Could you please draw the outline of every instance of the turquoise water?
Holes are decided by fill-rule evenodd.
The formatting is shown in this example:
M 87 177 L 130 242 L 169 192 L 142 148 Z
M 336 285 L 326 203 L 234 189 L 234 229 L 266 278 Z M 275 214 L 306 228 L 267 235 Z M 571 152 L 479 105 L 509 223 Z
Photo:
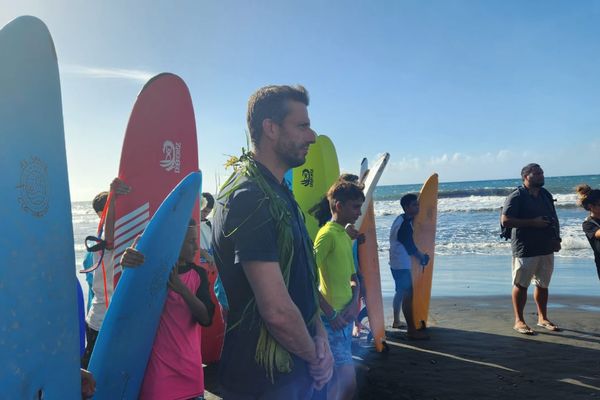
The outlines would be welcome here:
M 510 244 L 499 237 L 499 211 L 507 194 L 521 183 L 519 179 L 441 183 L 438 207 L 438 221 L 436 243 L 436 255 L 432 296 L 491 295 L 502 295 L 510 292 Z M 600 295 L 600 282 L 597 277 L 591 249 L 581 229 L 581 224 L 587 213 L 577 206 L 574 189 L 577 184 L 586 183 L 593 187 L 600 187 L 600 174 L 586 176 L 546 177 L 546 187 L 554 196 L 561 227 L 561 235 L 563 239 L 563 250 L 556 255 L 556 267 L 551 286 L 551 293 L 587 295 Z M 388 268 L 389 230 L 396 215 L 401 212 L 399 200 L 403 194 L 420 191 L 420 185 L 392 185 L 378 187 L 375 193 L 375 209 L 383 291 L 389 295 L 394 288 Z M 83 240 L 86 236 L 95 233 L 98 219 L 92 209 L 91 202 L 73 202 L 73 218 L 76 258 L 79 266 L 85 255 Z

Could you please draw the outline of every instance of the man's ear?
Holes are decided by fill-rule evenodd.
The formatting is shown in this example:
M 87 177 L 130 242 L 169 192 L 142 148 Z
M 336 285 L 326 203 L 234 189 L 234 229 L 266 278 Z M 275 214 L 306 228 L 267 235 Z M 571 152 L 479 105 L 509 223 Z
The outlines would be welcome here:
M 338 201 L 335 201 L 334 206 L 334 210 L 337 212 L 341 211 L 342 205 L 343 205 L 342 202 Z
M 279 126 L 276 122 L 269 118 L 267 118 L 263 120 L 262 125 L 263 131 L 263 135 L 267 137 L 271 140 L 275 140 L 275 139 L 279 132 Z

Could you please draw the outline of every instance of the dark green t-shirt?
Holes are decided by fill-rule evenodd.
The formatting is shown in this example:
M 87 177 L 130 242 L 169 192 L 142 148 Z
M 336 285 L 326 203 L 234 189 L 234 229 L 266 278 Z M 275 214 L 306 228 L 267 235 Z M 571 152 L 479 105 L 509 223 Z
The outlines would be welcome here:
M 550 254 L 554 252 L 556 241 L 559 240 L 559 225 L 558 218 L 553 203 L 552 196 L 546 189 L 542 188 L 537 196 L 532 196 L 526 188 L 520 187 L 506 198 L 503 209 L 503 214 L 507 216 L 522 219 L 530 219 L 542 216 L 553 220 L 552 224 L 546 228 L 512 228 L 511 241 L 513 257 L 530 257 Z

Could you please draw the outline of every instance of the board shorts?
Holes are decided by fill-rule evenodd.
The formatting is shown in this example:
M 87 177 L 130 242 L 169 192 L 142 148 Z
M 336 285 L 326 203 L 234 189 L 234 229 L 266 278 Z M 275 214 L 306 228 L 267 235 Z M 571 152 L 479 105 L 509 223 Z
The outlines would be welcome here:
M 548 288 L 554 268 L 554 253 L 531 257 L 513 257 L 512 266 L 512 279 L 513 285 L 517 285 L 526 289 L 532 283 L 537 286 L 543 288 Z
M 411 269 L 390 269 L 395 283 L 395 289 L 396 293 L 405 293 L 412 292 L 413 287 Z
M 348 364 L 352 364 L 353 362 L 351 347 L 352 343 L 352 336 L 353 322 L 349 323 L 343 328 L 339 330 L 333 330 L 326 317 L 322 317 L 323 324 L 327 333 L 329 344 L 336 366 Z

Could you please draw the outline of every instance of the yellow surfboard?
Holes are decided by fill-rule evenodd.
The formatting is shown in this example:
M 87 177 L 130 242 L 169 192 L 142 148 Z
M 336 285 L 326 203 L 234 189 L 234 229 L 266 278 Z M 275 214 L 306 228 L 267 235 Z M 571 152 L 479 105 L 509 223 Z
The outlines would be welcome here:
M 429 255 L 429 262 L 424 268 L 413 256 L 412 261 L 413 299 L 413 317 L 415 325 L 418 329 L 423 329 L 427 327 L 428 314 L 431 295 L 433 267 L 434 263 L 435 243 L 437 216 L 438 190 L 438 175 L 434 173 L 427 179 L 422 188 L 419 195 L 419 202 L 420 210 L 413 222 L 414 240 L 417 247 L 420 251 Z
M 312 240 L 314 240 L 319 229 L 318 223 L 317 219 L 308 213 L 308 210 L 319 202 L 326 193 L 329 188 L 338 177 L 340 173 L 337 156 L 334 145 L 328 137 L 324 135 L 319 135 L 314 143 L 310 147 L 304 164 L 292 170 L 292 190 L 297 201 L 305 217 L 307 230 Z

